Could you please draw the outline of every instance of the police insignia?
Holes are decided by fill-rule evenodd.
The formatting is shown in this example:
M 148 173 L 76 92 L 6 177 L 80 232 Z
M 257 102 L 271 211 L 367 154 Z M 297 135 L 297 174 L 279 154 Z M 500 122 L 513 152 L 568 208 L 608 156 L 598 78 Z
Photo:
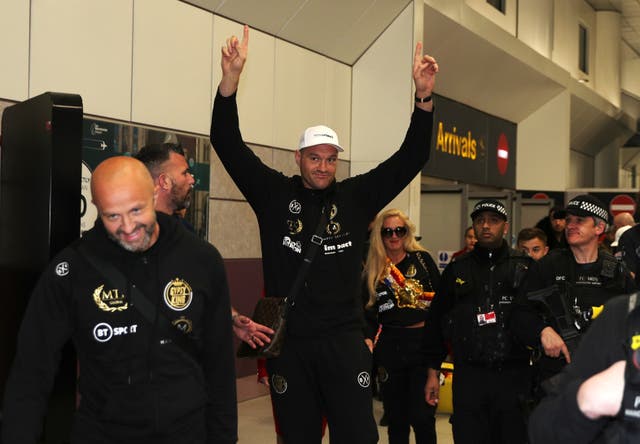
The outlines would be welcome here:
M 277 394 L 281 394 L 285 393 L 288 387 L 288 384 L 286 380 L 283 376 L 277 374 L 273 374 L 271 378 L 271 383 L 274 390 Z
M 165 286 L 164 293 L 164 300 L 168 307 L 174 310 L 179 311 L 186 310 L 192 301 L 193 295 L 192 290 L 188 283 L 181 279 L 177 278 L 171 281 Z
M 172 325 L 173 325 L 178 329 L 184 333 L 187 334 L 192 332 L 192 328 L 193 324 L 191 320 L 186 318 L 182 315 L 181 317 L 172 321 Z
M 93 293 L 93 299 L 97 306 L 103 311 L 110 312 L 123 311 L 128 308 L 128 302 L 126 302 L 126 296 L 118 291 L 118 289 L 112 289 L 104 292 L 104 284 L 95 289 Z

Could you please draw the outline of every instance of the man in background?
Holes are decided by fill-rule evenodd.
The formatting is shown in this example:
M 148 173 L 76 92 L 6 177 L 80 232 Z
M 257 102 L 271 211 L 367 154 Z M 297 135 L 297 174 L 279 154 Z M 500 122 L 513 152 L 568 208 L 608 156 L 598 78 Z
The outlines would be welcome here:
M 540 228 L 524 228 L 518 233 L 517 242 L 517 248 L 521 251 L 537 261 L 543 257 L 548 253 L 549 249 L 547 245 L 547 236 Z
M 145 164 L 153 179 L 157 195 L 155 207 L 156 211 L 169 215 L 175 216 L 186 228 L 192 231 L 191 225 L 186 225 L 184 218 L 179 216 L 178 212 L 186 209 L 190 206 L 192 190 L 195 182 L 182 148 L 178 145 L 171 143 L 145 145 L 139 151 L 135 157 Z M 254 348 L 270 341 L 269 335 L 273 334 L 273 330 L 261 324 L 253 322 L 249 317 L 240 314 L 235 308 L 231 307 L 231 315 L 233 322 L 233 330 L 237 337 Z

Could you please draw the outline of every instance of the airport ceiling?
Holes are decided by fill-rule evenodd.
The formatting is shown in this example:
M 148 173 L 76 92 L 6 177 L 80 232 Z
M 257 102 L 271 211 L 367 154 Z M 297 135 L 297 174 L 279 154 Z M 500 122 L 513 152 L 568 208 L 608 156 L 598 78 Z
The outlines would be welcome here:
M 253 28 L 321 54 L 351 66 L 357 61 L 412 0 L 280 0 L 276 1 L 254 0 L 182 0 L 238 22 L 250 24 Z
M 253 27 L 264 32 L 352 66 L 394 20 L 406 6 L 410 4 L 412 0 L 281 0 L 275 1 L 253 0 L 182 0 L 240 23 L 248 23 Z M 622 13 L 622 40 L 629 45 L 622 50 L 622 59 L 640 58 L 640 0 L 585 0 L 596 10 L 614 10 Z
M 634 98 L 622 98 L 638 109 L 629 116 L 623 116 L 628 122 L 618 116 L 620 110 L 614 107 L 585 86 L 571 81 L 569 74 L 550 60 L 516 40 L 492 42 L 477 38 L 473 30 L 467 29 L 431 7 L 425 2 L 425 30 L 432 35 L 456 35 L 456 39 L 437 39 L 428 43 L 428 50 L 447 68 L 447 75 L 438 79 L 438 93 L 467 104 L 478 109 L 516 123 L 521 121 L 570 85 L 572 97 L 572 116 L 593 115 L 598 124 L 589 125 L 591 133 L 581 130 L 584 125 L 572 124 L 572 147 L 592 155 L 602 147 L 589 141 L 612 140 L 632 133 L 640 112 L 640 103 Z M 240 23 L 247 23 L 261 31 L 352 66 L 411 2 L 406 0 L 182 0 Z M 640 0 L 585 0 L 596 10 L 615 10 L 622 14 L 621 37 L 626 44 L 620 54 L 624 60 L 640 57 Z M 469 57 L 458 57 L 462 47 Z

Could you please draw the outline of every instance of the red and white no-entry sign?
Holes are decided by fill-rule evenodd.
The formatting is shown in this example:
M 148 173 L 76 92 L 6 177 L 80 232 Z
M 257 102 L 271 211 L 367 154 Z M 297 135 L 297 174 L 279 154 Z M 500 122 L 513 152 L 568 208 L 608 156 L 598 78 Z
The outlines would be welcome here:
M 633 215 L 636 209 L 636 203 L 634 199 L 630 196 L 625 194 L 620 194 L 612 198 L 610 202 L 610 213 L 614 216 L 624 212 L 627 212 Z

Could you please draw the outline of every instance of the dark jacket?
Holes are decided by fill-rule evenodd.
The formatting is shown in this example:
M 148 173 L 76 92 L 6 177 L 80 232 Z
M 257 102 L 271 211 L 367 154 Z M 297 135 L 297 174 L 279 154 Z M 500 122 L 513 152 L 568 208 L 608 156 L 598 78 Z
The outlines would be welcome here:
M 293 336 L 320 336 L 351 329 L 362 329 L 363 319 L 360 291 L 361 275 L 361 261 L 368 225 L 375 215 L 413 179 L 428 159 L 432 126 L 432 113 L 415 108 L 404 142 L 398 151 L 371 171 L 334 184 L 323 190 L 305 189 L 299 176 L 288 177 L 264 164 L 245 144 L 240 133 L 235 95 L 226 98 L 216 94 L 211 131 L 211 141 L 224 166 L 255 212 L 259 223 L 266 296 L 286 296 L 300 266 L 311 238 L 318 224 L 322 208 L 326 206 L 330 212 L 330 221 L 323 235 L 322 244 L 311 266 L 304 285 L 288 318 L 288 335 Z
M 635 281 L 637 286 L 640 286 L 640 224 L 637 224 L 627 231 L 619 238 L 618 251 L 620 251 L 623 260 L 631 272 L 635 273 Z
M 594 322 L 584 336 L 577 351 L 572 358 L 572 363 L 566 366 L 558 376 L 558 383 L 551 394 L 540 403 L 530 418 L 529 429 L 530 442 L 534 444 L 595 443 L 624 443 L 640 442 L 640 431 L 630 436 L 621 431 L 621 416 L 590 420 L 580 410 L 577 403 L 577 392 L 583 382 L 590 377 L 606 369 L 616 362 L 627 359 L 627 350 L 624 344 L 630 344 L 627 328 L 627 317 L 629 310 L 629 296 L 621 296 L 613 299 L 606 304 L 603 312 Z M 620 439 L 621 432 L 625 439 Z M 631 365 L 628 361 L 627 366 Z
M 160 234 L 156 243 L 144 253 L 130 253 L 109 239 L 100 221 L 81 239 L 63 250 L 51 263 L 41 277 L 32 295 L 19 333 L 17 354 L 6 388 L 3 413 L 3 443 L 36 444 L 62 347 L 71 338 L 77 351 L 79 370 L 78 388 L 80 403 L 77 414 L 112 434 L 112 439 L 139 437 L 142 443 L 152 434 L 160 434 L 205 409 L 208 443 L 234 443 L 237 439 L 237 414 L 230 306 L 226 276 L 221 257 L 215 248 L 190 234 L 170 216 L 159 214 Z M 156 323 L 148 322 L 132 304 L 128 296 L 132 285 L 137 285 L 154 306 L 179 327 L 192 333 L 195 354 L 186 352 L 170 340 L 171 336 Z M 78 245 L 84 245 L 114 266 L 128 278 L 127 288 L 111 288 L 104 276 L 84 259 L 77 250 Z
M 635 284 L 625 266 L 609 253 L 599 249 L 597 261 L 591 264 L 577 264 L 570 249 L 559 249 L 553 251 L 532 265 L 524 290 L 519 297 L 514 316 L 514 331 L 521 341 L 532 347 L 540 347 L 540 332 L 549 325 L 559 333 L 563 330 L 558 324 L 558 319 L 572 327 L 574 320 L 567 322 L 561 320 L 562 311 L 558 297 L 563 296 L 568 307 L 572 309 L 575 304 L 583 313 L 594 307 L 602 305 L 615 296 L 635 291 Z M 564 358 L 550 358 L 545 355 L 541 357 L 539 366 L 543 380 L 560 371 L 566 362 Z M 537 290 L 550 289 L 555 286 L 557 294 L 548 300 L 554 314 L 540 303 L 530 301 L 533 295 Z M 589 326 L 586 322 L 583 331 Z
M 439 369 L 446 354 L 445 341 L 451 341 L 455 365 L 499 366 L 512 363 L 525 365 L 528 360 L 528 354 L 525 348 L 514 340 L 510 326 L 512 305 L 517 293 L 525 278 L 531 259 L 523 254 L 512 249 L 504 241 L 498 249 L 490 250 L 477 244 L 473 251 L 457 258 L 446 267 L 441 278 L 441 282 L 431 306 L 425 327 L 425 341 L 424 352 L 425 362 L 428 367 Z

